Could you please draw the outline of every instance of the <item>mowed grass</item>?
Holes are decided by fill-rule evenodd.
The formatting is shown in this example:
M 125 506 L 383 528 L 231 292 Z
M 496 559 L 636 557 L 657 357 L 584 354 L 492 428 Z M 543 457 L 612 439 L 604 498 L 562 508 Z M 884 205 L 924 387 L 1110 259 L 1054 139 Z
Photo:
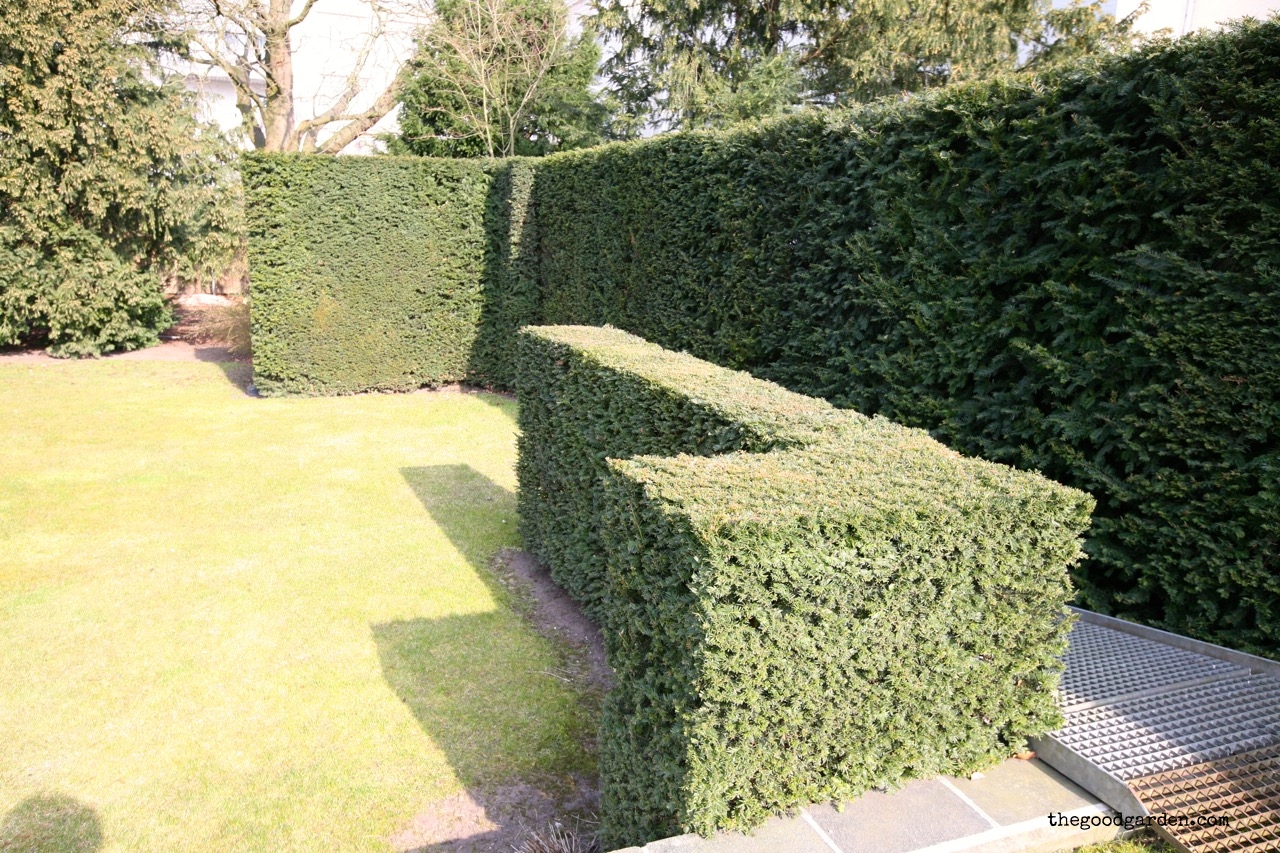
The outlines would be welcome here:
M 520 779 L 547 786 L 594 765 L 582 745 L 594 724 L 579 695 L 552 674 L 561 654 L 514 613 L 505 594 L 488 580 L 486 561 L 500 547 L 516 545 L 513 402 L 493 395 L 446 393 L 316 399 L 252 399 L 212 364 L 103 361 L 82 363 L 0 363 L 0 850 L 216 851 L 389 850 L 392 837 L 445 797 Z

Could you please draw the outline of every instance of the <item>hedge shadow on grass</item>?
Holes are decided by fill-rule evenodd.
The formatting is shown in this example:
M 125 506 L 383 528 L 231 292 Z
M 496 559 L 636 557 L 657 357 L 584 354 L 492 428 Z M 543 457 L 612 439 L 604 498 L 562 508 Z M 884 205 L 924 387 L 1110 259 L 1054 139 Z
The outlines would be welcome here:
M 210 358 L 201 358 L 201 350 L 197 349 L 197 360 L 204 361 L 212 361 L 222 372 L 228 382 L 247 396 L 257 396 L 255 392 L 249 390 L 252 385 L 252 363 L 248 361 L 237 361 L 217 360 Z
M 519 647 L 511 648 L 509 626 L 498 612 L 434 619 L 397 620 L 371 626 L 385 680 L 410 711 L 430 740 L 445 753 L 448 763 L 465 790 L 416 818 L 398 839 L 410 842 L 396 848 L 414 851 L 509 850 L 504 842 L 537 827 L 538 802 L 529 810 L 523 804 L 506 802 L 512 788 L 538 792 L 495 773 L 489 759 L 510 749 L 510 742 L 538 737 L 539 722 L 510 713 L 519 709 L 494 704 L 494 695 L 520 692 L 517 685 L 506 686 L 526 671 Z
M 541 830 L 565 813 L 582 810 L 581 791 L 563 778 L 573 774 L 561 772 L 580 742 L 579 721 L 569 714 L 550 721 L 530 711 L 526 696 L 546 696 L 546 686 L 559 684 L 529 655 L 525 623 L 498 609 L 488 612 L 390 621 L 371 626 L 385 680 L 442 752 L 466 792 L 440 805 L 440 812 L 419 816 L 412 827 L 396 837 L 397 848 L 412 851 L 508 850 L 530 830 Z M 515 525 L 514 494 L 466 464 L 402 468 L 400 472 L 425 509 L 497 600 L 507 597 L 489 567 L 485 528 L 502 521 Z M 505 759 L 514 753 L 523 756 L 518 767 Z
M 400 473 L 432 519 L 488 585 L 496 591 L 487 567 L 492 554 L 476 543 L 483 538 L 484 529 L 493 523 L 493 511 L 500 511 L 498 524 L 516 525 L 516 506 L 514 494 L 466 463 L 401 468 Z

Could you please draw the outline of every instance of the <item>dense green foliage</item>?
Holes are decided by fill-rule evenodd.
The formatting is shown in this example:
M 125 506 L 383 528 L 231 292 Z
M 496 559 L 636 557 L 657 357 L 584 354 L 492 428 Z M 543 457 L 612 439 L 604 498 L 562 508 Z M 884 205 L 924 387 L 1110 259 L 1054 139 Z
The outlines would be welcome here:
M 695 4 L 625 0 L 598 0 L 592 21 L 612 48 L 602 70 L 617 100 L 637 128 L 647 124 L 692 129 L 771 115 L 798 103 L 841 105 L 995 76 L 1030 66 L 1044 66 L 1068 57 L 1125 49 L 1134 41 L 1133 16 L 1119 21 L 1102 11 L 1102 2 L 1081 0 L 1063 9 L 1052 9 L 1049 0 L 881 0 L 875 3 L 821 0 L 786 0 L 764 4 L 739 0 L 704 0 Z
M 513 388 L 518 370 L 515 336 L 521 327 L 536 322 L 540 316 L 540 292 L 538 286 L 538 256 L 539 237 L 533 201 L 536 160 L 508 159 L 489 167 L 493 177 L 486 205 L 483 225 L 486 241 L 484 269 L 481 279 L 481 306 L 478 330 L 468 356 L 466 378 L 470 383 L 507 389 Z
M 521 335 L 519 391 L 519 511 L 525 544 L 549 562 L 552 574 L 602 622 L 616 683 L 606 702 L 601 747 L 605 846 L 640 843 L 677 832 L 751 827 L 777 811 L 919 776 L 967 772 L 1000 759 L 1058 720 L 1053 691 L 1066 635 L 1067 566 L 1077 558 L 1092 499 L 1033 474 L 957 455 L 922 432 L 850 412 L 613 330 L 583 327 L 531 327 Z
M 0 346 L 28 343 L 47 344 L 54 355 L 84 356 L 151 345 L 169 320 L 160 289 L 160 274 L 198 241 L 215 197 L 221 153 L 218 140 L 197 124 L 180 81 L 167 78 L 158 64 L 158 52 L 169 47 L 157 39 L 156 5 L 115 0 L 22 0 L 6 4 L 0 27 Z
M 515 329 L 534 318 L 526 313 L 534 282 L 522 249 L 531 176 L 524 161 L 428 160 L 413 158 L 329 158 L 267 154 L 246 156 L 242 166 L 246 187 L 253 302 L 255 383 L 266 394 L 339 394 L 370 390 L 408 390 L 469 379 L 480 384 L 510 384 L 506 368 L 496 362 L 509 350 Z
M 1078 579 L 1084 605 L 1233 646 L 1276 654 L 1280 646 L 1280 167 L 1280 24 L 1276 19 L 1033 81 L 977 85 L 866 108 L 848 116 L 808 115 L 729 135 L 692 134 L 554 157 L 539 169 L 535 192 L 541 241 L 544 322 L 609 323 L 725 365 L 743 368 L 843 406 L 923 428 L 962 452 L 1031 469 L 1093 493 L 1100 501 Z
M 332 228 L 269 232 L 297 258 L 287 281 L 272 269 L 255 268 L 255 286 L 278 286 L 307 308 L 288 318 L 303 330 L 319 303 L 284 290 L 322 275 L 348 251 L 408 270 L 382 282 L 468 280 L 488 317 L 480 376 L 510 377 L 510 330 L 526 322 L 613 324 L 657 342 L 861 411 L 925 429 L 960 452 L 1037 471 L 1096 495 L 1099 506 L 1076 580 L 1085 606 L 1273 656 L 1280 648 L 1280 151 L 1280 22 L 1271 20 L 1032 80 L 980 84 L 862 108 L 852 113 L 795 116 L 729 134 L 695 133 L 551 156 L 506 183 L 483 204 L 462 194 L 368 214 L 372 191 L 302 195 L 278 182 L 255 205 L 333 219 Z M 445 217 L 441 204 L 468 211 L 470 262 L 394 259 L 380 239 Z M 443 161 L 324 167 L 412 175 L 427 183 L 462 167 Z M 426 335 L 409 313 L 363 314 L 371 338 Z M 270 370 L 300 375 L 314 369 L 310 350 L 280 353 Z M 283 334 L 280 317 L 258 318 L 258 338 Z M 369 305 L 396 305 L 409 291 L 382 290 Z M 347 287 L 371 281 L 352 263 Z M 320 353 L 332 346 L 320 333 L 306 332 Z M 354 375 L 341 388 L 405 386 L 369 384 Z M 316 213 L 317 199 L 351 208 Z M 334 230 L 351 235 L 342 247 L 330 241 Z M 306 240 L 326 248 L 307 257 Z
M 403 86 L 399 133 L 387 137 L 391 153 L 449 157 L 535 156 L 602 143 L 609 112 L 590 89 L 600 60 L 600 49 L 590 33 L 569 34 L 568 8 L 563 0 L 443 0 L 434 4 L 434 21 L 418 38 L 418 52 Z

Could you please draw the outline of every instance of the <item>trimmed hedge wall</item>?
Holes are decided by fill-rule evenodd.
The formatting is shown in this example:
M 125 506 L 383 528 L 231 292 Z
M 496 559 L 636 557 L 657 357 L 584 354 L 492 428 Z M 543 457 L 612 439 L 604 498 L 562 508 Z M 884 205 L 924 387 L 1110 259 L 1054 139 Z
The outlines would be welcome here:
M 1167 44 L 1053 76 L 953 88 L 845 113 L 803 114 L 732 133 L 672 135 L 505 165 L 453 160 L 254 158 L 248 164 L 257 368 L 264 391 L 317 393 L 407 387 L 462 378 L 509 385 L 515 328 L 525 323 L 606 323 L 837 404 L 925 429 L 961 452 L 1035 471 L 1094 493 L 1100 503 L 1076 580 L 1084 606 L 1263 654 L 1280 655 L 1280 84 L 1280 22 L 1275 19 Z
M 921 428 L 964 453 L 1029 469 L 1094 493 L 1099 504 L 1078 577 L 1083 605 L 1254 652 L 1280 653 L 1280 51 L 1280 22 L 1274 19 L 1219 35 L 1194 37 L 1049 78 L 960 87 L 852 113 L 804 115 L 725 135 L 688 134 L 556 156 L 539 166 L 535 188 L 542 252 L 543 323 L 607 323 L 850 408 Z
M 373 390 L 404 390 L 459 381 L 511 385 L 509 358 L 516 329 L 530 321 L 537 294 L 527 211 L 533 176 L 528 161 L 428 160 L 407 157 L 343 158 L 258 154 L 243 158 L 250 254 L 255 385 L 265 394 L 342 394 Z
M 605 702 L 601 750 L 605 846 L 640 843 L 675 832 L 753 827 L 772 813 L 808 802 L 843 798 L 914 777 L 971 771 L 1008 756 L 1029 736 L 1059 724 L 1053 692 L 1067 633 L 1068 565 L 1077 559 L 1092 500 L 1085 494 L 1005 466 L 962 457 L 917 430 L 862 416 L 610 329 L 541 326 L 521 334 L 519 508 L 525 543 L 549 563 L 553 576 L 602 622 L 617 684 Z

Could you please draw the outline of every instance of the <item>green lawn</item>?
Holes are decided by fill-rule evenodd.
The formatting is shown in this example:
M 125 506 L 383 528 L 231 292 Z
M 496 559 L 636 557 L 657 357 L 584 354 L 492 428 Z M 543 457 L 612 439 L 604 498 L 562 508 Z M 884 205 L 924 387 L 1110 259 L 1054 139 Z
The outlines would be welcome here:
M 513 402 L 491 395 L 448 393 L 271 400 L 250 399 L 214 364 L 100 361 L 80 363 L 0 363 L 0 850 L 148 851 L 389 850 L 391 839 L 442 798 L 522 779 L 547 788 L 594 763 L 582 744 L 595 724 L 581 696 L 553 674 L 562 653 L 520 619 L 484 567 L 497 548 L 516 545 Z

